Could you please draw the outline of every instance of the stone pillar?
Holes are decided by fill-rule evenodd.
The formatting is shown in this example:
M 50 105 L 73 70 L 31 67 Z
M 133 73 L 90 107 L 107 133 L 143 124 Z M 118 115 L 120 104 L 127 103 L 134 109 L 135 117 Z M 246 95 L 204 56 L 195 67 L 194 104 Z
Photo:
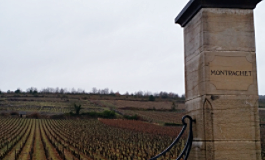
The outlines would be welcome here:
M 194 138 L 193 145 L 189 159 L 194 160 L 260 160 L 261 156 L 260 135 L 258 109 L 258 93 L 256 63 L 254 22 L 253 19 L 253 10 L 261 0 L 191 0 L 174 21 L 184 27 L 185 55 L 185 76 L 186 106 L 189 115 L 196 120 L 194 127 Z

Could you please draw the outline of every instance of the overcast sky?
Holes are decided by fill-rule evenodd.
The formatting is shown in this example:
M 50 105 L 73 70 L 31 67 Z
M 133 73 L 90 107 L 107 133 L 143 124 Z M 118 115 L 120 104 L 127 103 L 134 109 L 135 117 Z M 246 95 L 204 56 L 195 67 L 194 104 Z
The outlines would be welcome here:
M 140 91 L 146 91 L 157 92 L 161 91 L 174 92 L 180 94 L 184 94 L 184 72 L 183 29 L 174 23 L 175 18 L 189 0 L 65 0 L 0 0 L 0 89 L 3 91 L 19 89 L 25 90 L 31 86 L 40 89 L 48 87 L 73 88 L 80 88 L 89 92 L 94 87 L 101 89 L 108 88 L 122 93 Z M 265 64 L 265 47 L 264 42 L 265 34 L 264 27 L 265 3 L 261 2 L 255 10 L 255 22 L 259 90 L 259 94 L 265 94 L 265 76 L 264 72 Z

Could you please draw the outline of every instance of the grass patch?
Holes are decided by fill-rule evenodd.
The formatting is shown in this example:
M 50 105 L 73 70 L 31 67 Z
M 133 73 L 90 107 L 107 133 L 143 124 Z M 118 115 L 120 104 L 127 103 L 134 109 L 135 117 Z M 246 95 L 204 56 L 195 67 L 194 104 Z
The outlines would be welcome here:
M 133 120 L 139 120 L 141 118 L 136 114 L 131 116 L 129 115 L 124 115 L 123 117 L 124 119 Z
M 82 115 L 83 115 L 94 118 L 102 118 L 111 119 L 116 118 L 116 115 L 114 111 L 104 110 L 106 111 L 100 112 L 93 112 L 95 111 L 90 112 L 86 112 L 79 114 Z M 72 115 L 70 112 L 70 115 L 75 116 L 77 116 L 72 113 Z

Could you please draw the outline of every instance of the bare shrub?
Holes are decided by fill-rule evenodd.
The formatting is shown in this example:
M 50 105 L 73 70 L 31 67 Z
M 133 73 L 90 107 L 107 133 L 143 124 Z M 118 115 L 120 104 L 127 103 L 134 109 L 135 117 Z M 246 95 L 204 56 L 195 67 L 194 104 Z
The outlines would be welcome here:
M 0 116 L 8 116 L 9 114 L 5 112 L 1 112 L 3 113 L 0 113 Z
M 13 112 L 10 112 L 10 115 L 14 116 L 15 115 L 19 115 L 19 113 L 15 111 L 11 111 Z

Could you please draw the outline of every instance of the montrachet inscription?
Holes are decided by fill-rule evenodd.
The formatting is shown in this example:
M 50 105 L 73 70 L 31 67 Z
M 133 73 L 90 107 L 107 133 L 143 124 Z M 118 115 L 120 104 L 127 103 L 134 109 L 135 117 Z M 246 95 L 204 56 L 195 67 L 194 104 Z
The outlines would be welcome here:
M 232 57 L 228 56 L 215 56 L 214 60 L 210 62 L 210 73 L 209 71 L 210 77 L 210 82 L 219 90 L 248 90 L 249 85 L 253 84 L 253 78 L 252 63 L 247 60 L 245 56 Z

